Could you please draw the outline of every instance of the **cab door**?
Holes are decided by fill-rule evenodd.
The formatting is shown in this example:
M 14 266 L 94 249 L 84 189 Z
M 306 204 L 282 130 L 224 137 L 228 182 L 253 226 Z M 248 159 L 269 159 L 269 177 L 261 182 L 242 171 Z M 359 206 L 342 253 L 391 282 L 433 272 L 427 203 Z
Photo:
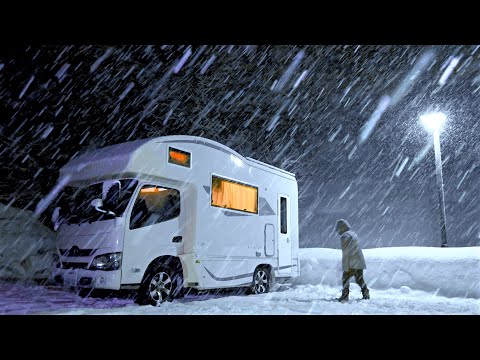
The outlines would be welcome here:
M 122 284 L 137 284 L 141 282 L 146 269 L 152 260 L 162 255 L 181 252 L 183 233 L 182 223 L 184 223 L 185 212 L 181 204 L 180 190 L 171 187 L 167 187 L 154 183 L 144 183 L 137 190 L 134 203 L 126 219 L 124 246 L 122 265 Z

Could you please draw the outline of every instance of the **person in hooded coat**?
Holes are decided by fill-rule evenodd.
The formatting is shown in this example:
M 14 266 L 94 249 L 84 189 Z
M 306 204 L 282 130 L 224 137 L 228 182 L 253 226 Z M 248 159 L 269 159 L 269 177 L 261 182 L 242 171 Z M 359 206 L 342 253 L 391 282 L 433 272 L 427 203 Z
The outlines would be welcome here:
M 352 276 L 354 277 L 356 282 L 361 288 L 363 299 L 370 299 L 369 290 L 363 276 L 363 271 L 366 267 L 365 259 L 361 248 L 359 244 L 359 239 L 357 234 L 351 230 L 351 227 L 347 221 L 343 219 L 339 219 L 336 224 L 336 230 L 340 237 L 342 253 L 342 270 L 343 268 L 342 282 L 343 288 L 341 297 L 337 300 L 344 302 L 348 301 L 349 293 L 349 281 Z

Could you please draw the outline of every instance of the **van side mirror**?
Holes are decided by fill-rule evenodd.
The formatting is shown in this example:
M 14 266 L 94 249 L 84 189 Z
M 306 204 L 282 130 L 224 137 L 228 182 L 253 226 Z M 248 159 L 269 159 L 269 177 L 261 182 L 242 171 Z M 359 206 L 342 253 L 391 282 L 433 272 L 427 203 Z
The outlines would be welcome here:
M 106 211 L 99 208 L 103 207 L 103 203 L 102 199 L 98 198 L 95 199 L 93 199 L 90 204 L 98 211 L 102 213 L 111 215 L 116 216 L 116 214 L 115 213 L 111 211 Z
M 103 206 L 103 202 L 102 199 L 98 198 L 94 199 L 93 199 L 90 204 L 97 210 L 103 212 L 105 211 L 98 209 Z

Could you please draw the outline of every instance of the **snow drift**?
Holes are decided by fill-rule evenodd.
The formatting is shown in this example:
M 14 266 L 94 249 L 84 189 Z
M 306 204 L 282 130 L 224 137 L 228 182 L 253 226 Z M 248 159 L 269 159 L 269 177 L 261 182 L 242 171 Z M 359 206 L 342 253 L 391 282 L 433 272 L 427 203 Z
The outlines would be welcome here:
M 55 236 L 54 232 L 36 220 L 33 216 L 32 212 L 10 207 L 0 203 L 0 278 L 6 279 L 25 280 L 44 280 L 48 278 L 52 267 L 56 257 L 55 242 Z
M 390 248 L 363 249 L 367 267 L 363 275 L 370 289 L 380 289 L 395 288 L 407 293 L 411 289 L 433 292 L 439 295 L 450 297 L 480 298 L 480 247 L 444 248 L 422 247 L 394 247 Z M 320 284 L 341 287 L 341 250 L 322 248 L 304 248 L 300 250 L 301 270 L 301 277 L 294 280 L 294 284 L 307 284 L 316 285 Z

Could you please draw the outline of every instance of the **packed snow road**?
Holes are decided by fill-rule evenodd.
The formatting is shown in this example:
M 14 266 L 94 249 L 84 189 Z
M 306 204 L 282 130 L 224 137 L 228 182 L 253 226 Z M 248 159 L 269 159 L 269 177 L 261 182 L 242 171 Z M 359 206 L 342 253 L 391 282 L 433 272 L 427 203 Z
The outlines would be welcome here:
M 130 299 L 113 298 L 109 299 L 91 298 L 81 298 L 74 292 L 55 287 L 1 283 L 0 288 L 0 314 L 91 314 L 184 315 L 200 314 L 229 315 L 247 314 L 264 315 L 274 314 L 285 315 L 320 314 L 325 315 L 334 314 L 401 314 L 418 315 L 469 314 L 476 315 L 480 314 L 480 300 L 470 298 L 449 298 L 405 287 L 399 289 L 371 290 L 371 300 L 361 300 L 360 289 L 352 284 L 349 303 L 342 304 L 334 300 L 341 294 L 339 289 L 324 285 L 310 285 L 284 286 L 271 293 L 263 295 L 245 295 L 232 292 L 220 295 L 211 293 L 188 295 L 183 299 L 176 300 L 171 303 L 165 303 L 158 307 L 137 305 Z

